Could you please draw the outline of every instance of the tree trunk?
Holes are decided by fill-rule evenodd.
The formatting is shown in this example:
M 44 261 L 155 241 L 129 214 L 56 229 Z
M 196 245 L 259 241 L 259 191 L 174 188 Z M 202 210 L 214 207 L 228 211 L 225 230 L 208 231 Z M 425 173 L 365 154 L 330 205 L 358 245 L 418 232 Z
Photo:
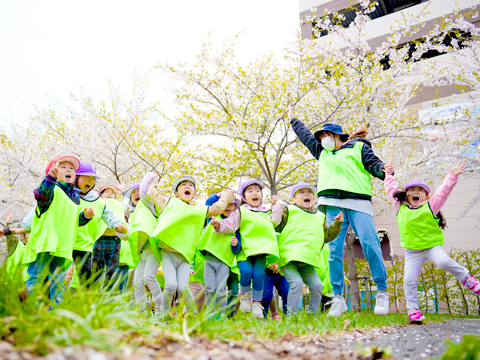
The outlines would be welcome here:
M 352 306 L 352 310 L 357 311 L 357 312 L 361 311 L 360 294 L 359 289 L 356 269 L 355 264 L 355 256 L 353 246 L 356 236 L 351 227 L 349 226 L 347 233 L 345 244 L 345 248 L 346 252 L 348 267 L 348 276 L 351 282 Z

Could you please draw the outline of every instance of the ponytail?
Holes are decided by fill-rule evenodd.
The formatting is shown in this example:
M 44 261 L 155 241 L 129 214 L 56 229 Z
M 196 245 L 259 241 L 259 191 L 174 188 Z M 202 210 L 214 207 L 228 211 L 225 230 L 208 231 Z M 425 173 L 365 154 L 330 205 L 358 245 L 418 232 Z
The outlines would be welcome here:
M 350 135 L 348 138 L 348 139 L 352 139 L 356 137 L 364 138 L 365 139 L 367 135 L 368 129 L 368 125 L 364 124 L 355 132 L 356 133 Z
M 442 212 L 440 211 L 439 211 L 436 217 L 439 221 L 438 225 L 443 231 L 447 227 L 447 223 L 445 218 Z M 398 191 L 393 194 L 393 196 L 394 198 L 401 203 L 402 203 L 407 200 L 407 195 L 405 191 Z

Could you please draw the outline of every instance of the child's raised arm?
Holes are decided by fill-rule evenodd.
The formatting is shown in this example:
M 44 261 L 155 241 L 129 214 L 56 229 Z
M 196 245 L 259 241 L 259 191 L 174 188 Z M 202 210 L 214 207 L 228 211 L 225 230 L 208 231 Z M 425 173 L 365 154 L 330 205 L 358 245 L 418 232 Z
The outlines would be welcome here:
M 282 221 L 283 207 L 280 200 L 277 196 L 273 195 L 272 198 L 272 209 L 271 213 L 269 217 L 274 227 L 277 227 L 281 222 Z
M 385 177 L 384 186 L 386 191 L 387 199 L 394 204 L 398 204 L 398 200 L 394 198 L 394 194 L 400 190 L 393 175 L 393 163 L 391 160 L 386 164 L 385 165 L 383 171 L 385 173 Z
M 235 200 L 235 196 L 232 190 L 223 190 L 220 197 L 211 207 L 210 205 L 206 218 L 212 218 L 213 216 L 217 216 L 221 214 L 226 208 L 227 206 Z
M 449 174 L 445 178 L 442 184 L 436 191 L 429 201 L 429 205 L 435 217 L 445 203 L 453 188 L 456 184 L 458 180 L 458 176 L 466 171 L 466 165 L 459 162 L 455 167 L 449 166 Z
M 222 234 L 232 234 L 236 232 L 240 227 L 240 211 L 241 210 L 237 209 L 231 213 L 226 219 L 220 220 L 217 218 L 213 217 L 209 224 L 214 227 L 216 232 Z
M 152 212 L 155 216 L 159 216 L 156 214 L 155 205 L 161 210 L 167 205 L 169 198 L 160 194 L 158 190 L 158 183 L 159 179 L 157 174 L 150 172 L 143 178 L 140 187 L 140 196 L 142 201 Z

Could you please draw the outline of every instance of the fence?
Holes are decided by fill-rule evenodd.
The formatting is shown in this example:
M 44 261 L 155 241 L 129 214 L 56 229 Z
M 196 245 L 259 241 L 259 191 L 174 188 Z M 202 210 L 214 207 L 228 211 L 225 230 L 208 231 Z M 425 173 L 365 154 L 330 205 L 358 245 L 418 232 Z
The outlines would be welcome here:
M 420 310 L 427 312 L 440 312 L 453 314 L 480 315 L 480 296 L 475 295 L 469 290 L 451 274 L 440 269 L 428 261 L 424 263 L 421 274 L 418 280 L 418 285 L 420 305 Z M 386 261 L 388 289 L 391 306 L 398 312 L 405 308 L 405 302 L 403 284 L 404 257 L 393 255 L 390 261 Z M 480 250 L 462 250 L 452 249 L 450 255 L 454 260 L 467 268 L 472 276 L 480 279 Z M 370 272 L 368 264 L 365 259 L 356 259 L 356 268 L 358 277 L 365 276 L 370 277 Z M 359 279 L 359 285 L 362 301 L 362 309 L 366 309 L 367 305 L 363 294 L 367 292 L 365 281 Z M 370 279 L 369 283 L 370 291 L 376 292 L 374 285 Z

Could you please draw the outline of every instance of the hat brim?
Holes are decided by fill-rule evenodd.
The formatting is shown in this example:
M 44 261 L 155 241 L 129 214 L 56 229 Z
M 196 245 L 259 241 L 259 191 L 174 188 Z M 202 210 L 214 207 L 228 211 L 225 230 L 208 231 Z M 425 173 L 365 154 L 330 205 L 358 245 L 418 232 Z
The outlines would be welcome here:
M 311 189 L 314 195 L 316 194 L 317 190 L 317 188 L 315 186 L 311 185 L 304 185 L 306 186 L 302 186 L 295 190 L 295 191 L 291 197 L 293 198 L 297 192 L 303 189 Z
M 332 133 L 340 135 L 340 137 L 342 141 L 346 141 L 348 139 L 349 135 L 350 134 L 344 133 L 340 133 L 328 130 L 319 130 L 314 133 L 314 135 L 315 139 L 319 142 L 321 142 L 320 136 L 324 133 L 322 132 L 328 131 Z
M 106 185 L 102 187 L 98 190 L 98 193 L 101 194 L 104 190 L 109 189 L 113 190 L 117 195 L 120 194 L 120 190 L 116 187 L 113 185 Z
M 135 189 L 139 189 L 140 188 L 139 184 L 138 186 L 133 186 L 124 192 L 123 191 L 123 196 L 127 198 L 130 198 L 132 194 Z
M 191 181 L 194 185 L 195 189 L 196 187 L 196 182 L 194 178 L 190 176 L 182 176 L 182 177 L 175 179 L 172 184 L 172 189 L 174 192 L 178 190 L 177 189 L 181 182 L 186 181 Z
M 413 184 L 405 187 L 405 192 L 409 189 L 413 187 L 417 187 L 416 186 L 420 187 L 425 190 L 426 194 L 429 195 L 430 191 L 429 187 L 425 185 L 421 184 Z
M 62 162 L 69 162 L 74 166 L 74 170 L 76 171 L 78 170 L 80 166 L 80 160 L 72 156 L 62 156 L 64 157 L 59 157 L 57 161 L 57 164 L 59 164 Z

